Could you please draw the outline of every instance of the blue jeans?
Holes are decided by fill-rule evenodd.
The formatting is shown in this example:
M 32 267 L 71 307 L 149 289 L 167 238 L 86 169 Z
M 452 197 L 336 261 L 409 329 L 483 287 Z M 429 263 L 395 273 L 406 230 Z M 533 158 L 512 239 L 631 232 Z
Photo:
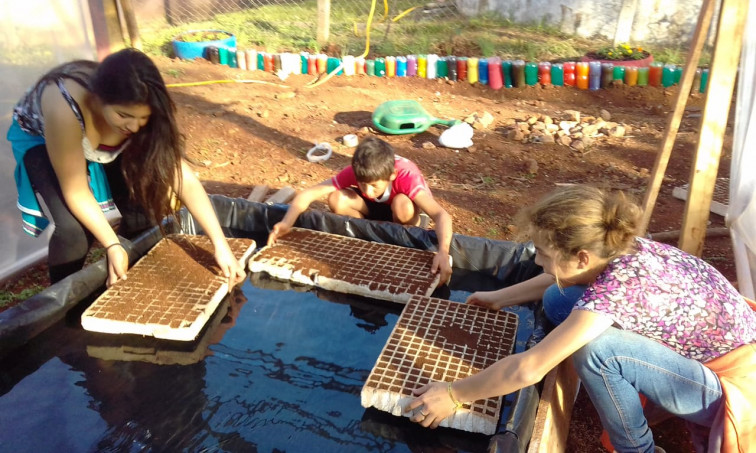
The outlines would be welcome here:
M 544 292 L 542 300 L 545 314 L 548 320 L 555 326 L 561 324 L 569 315 L 574 305 L 584 292 L 587 286 L 583 285 L 578 285 L 567 287 L 560 289 L 556 284 L 552 284 Z
M 600 417 L 614 447 L 617 452 L 654 452 L 654 440 L 643 411 L 638 394 L 644 394 L 650 403 L 689 422 L 706 427 L 710 427 L 724 398 L 717 375 L 697 361 L 686 358 L 660 343 L 637 334 L 612 327 L 573 354 L 573 361 L 577 372 Z

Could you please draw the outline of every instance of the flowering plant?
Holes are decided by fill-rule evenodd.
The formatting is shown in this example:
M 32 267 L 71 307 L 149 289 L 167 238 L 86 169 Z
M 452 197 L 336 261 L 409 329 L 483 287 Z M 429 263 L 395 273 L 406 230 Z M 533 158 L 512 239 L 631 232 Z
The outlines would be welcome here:
M 631 46 L 627 44 L 621 44 L 616 46 L 603 48 L 596 52 L 596 54 L 600 59 L 611 60 L 640 60 L 649 56 L 649 53 L 639 46 Z

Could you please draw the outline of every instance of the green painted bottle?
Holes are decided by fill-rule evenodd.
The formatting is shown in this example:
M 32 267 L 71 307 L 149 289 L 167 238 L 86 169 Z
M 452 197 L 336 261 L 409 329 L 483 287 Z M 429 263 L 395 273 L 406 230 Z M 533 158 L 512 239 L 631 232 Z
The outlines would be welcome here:
M 703 70 L 702 68 L 700 87 L 699 89 L 700 93 L 706 93 L 708 83 L 709 75 L 709 70 L 708 68 L 704 68 Z
M 662 70 L 662 87 L 668 87 L 674 85 L 675 71 L 675 66 L 671 64 L 665 64 Z
M 613 68 L 613 82 L 616 83 L 620 83 L 624 81 L 625 73 L 625 67 L 623 66 L 615 65 Z
M 437 59 L 436 64 L 436 78 L 444 78 L 448 77 L 448 68 L 447 57 L 443 56 Z
M 333 57 L 329 57 L 327 61 L 327 71 L 329 75 L 333 70 L 334 70 L 341 64 L 341 60 L 339 58 Z M 340 69 L 337 73 L 336 75 L 343 75 L 343 69 Z
M 385 59 L 383 58 L 376 58 L 375 61 L 375 76 L 380 77 L 385 77 L 386 75 L 386 68 Z
M 674 83 L 675 85 L 679 84 L 680 81 L 682 76 L 683 68 L 682 66 L 675 66 L 674 75 Z
M 510 60 L 506 60 L 502 62 L 502 70 L 504 81 L 504 87 L 509 88 L 513 88 L 513 82 L 512 65 L 514 63 Z
M 222 46 L 218 48 L 219 54 L 219 64 L 226 65 L 230 64 L 229 63 L 229 53 L 227 48 Z
M 366 72 L 368 76 L 376 76 L 375 71 L 375 60 L 371 59 L 367 59 L 369 60 L 366 60 Z
M 551 83 L 555 86 L 564 86 L 564 72 L 562 63 L 553 63 L 550 68 L 551 74 Z
M 535 86 L 538 82 L 538 67 L 537 63 L 533 62 L 527 62 L 525 65 L 525 81 L 526 85 L 531 86 Z
M 649 82 L 649 67 L 639 67 L 638 70 L 638 76 L 637 85 L 640 86 L 647 86 Z

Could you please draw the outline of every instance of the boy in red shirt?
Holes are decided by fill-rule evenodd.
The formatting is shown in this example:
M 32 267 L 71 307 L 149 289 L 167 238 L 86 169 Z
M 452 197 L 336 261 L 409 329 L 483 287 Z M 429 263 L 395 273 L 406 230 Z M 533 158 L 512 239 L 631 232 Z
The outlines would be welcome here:
M 422 211 L 434 220 L 438 243 L 438 250 L 432 266 L 432 273 L 440 272 L 440 282 L 447 282 L 451 275 L 449 260 L 449 250 L 452 237 L 452 224 L 450 215 L 435 201 L 418 167 L 407 159 L 395 155 L 391 146 L 386 142 L 374 137 L 368 137 L 359 144 L 354 153 L 351 166 L 345 168 L 332 178 L 304 190 L 295 197 L 282 221 L 273 226 L 267 244 L 272 245 L 279 236 L 286 234 L 299 216 L 314 201 L 327 195 L 329 207 L 334 213 L 353 217 L 392 221 L 403 225 L 420 226 Z

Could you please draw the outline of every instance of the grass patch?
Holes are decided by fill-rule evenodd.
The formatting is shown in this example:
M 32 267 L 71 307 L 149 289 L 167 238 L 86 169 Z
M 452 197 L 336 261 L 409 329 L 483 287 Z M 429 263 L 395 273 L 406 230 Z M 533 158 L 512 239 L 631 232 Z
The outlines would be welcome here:
M 7 290 L 0 291 L 0 310 L 6 309 L 35 295 L 43 290 L 43 286 L 35 284 L 18 292 L 14 292 Z
M 370 57 L 394 55 L 437 53 L 441 55 L 484 56 L 498 55 L 504 58 L 517 58 L 531 60 L 552 60 L 560 58 L 575 58 L 608 43 L 606 40 L 584 39 L 567 36 L 544 24 L 516 25 L 496 14 L 491 13 L 468 19 L 452 12 L 442 17 L 428 18 L 419 7 L 395 22 L 390 19 L 416 4 L 405 0 L 392 3 L 390 13 L 384 17 L 383 5 L 377 5 L 370 29 Z M 173 56 L 171 41 L 178 34 L 192 30 L 224 30 L 235 34 L 239 48 L 253 48 L 269 52 L 320 52 L 326 50 L 331 56 L 358 55 L 365 51 L 367 40 L 366 27 L 370 4 L 359 6 L 334 3 L 331 10 L 329 44 L 321 47 L 315 40 L 316 30 L 317 4 L 315 0 L 307 0 L 292 6 L 268 5 L 233 13 L 219 14 L 208 20 L 172 26 L 164 21 L 141 25 L 140 30 L 145 51 L 150 54 Z

